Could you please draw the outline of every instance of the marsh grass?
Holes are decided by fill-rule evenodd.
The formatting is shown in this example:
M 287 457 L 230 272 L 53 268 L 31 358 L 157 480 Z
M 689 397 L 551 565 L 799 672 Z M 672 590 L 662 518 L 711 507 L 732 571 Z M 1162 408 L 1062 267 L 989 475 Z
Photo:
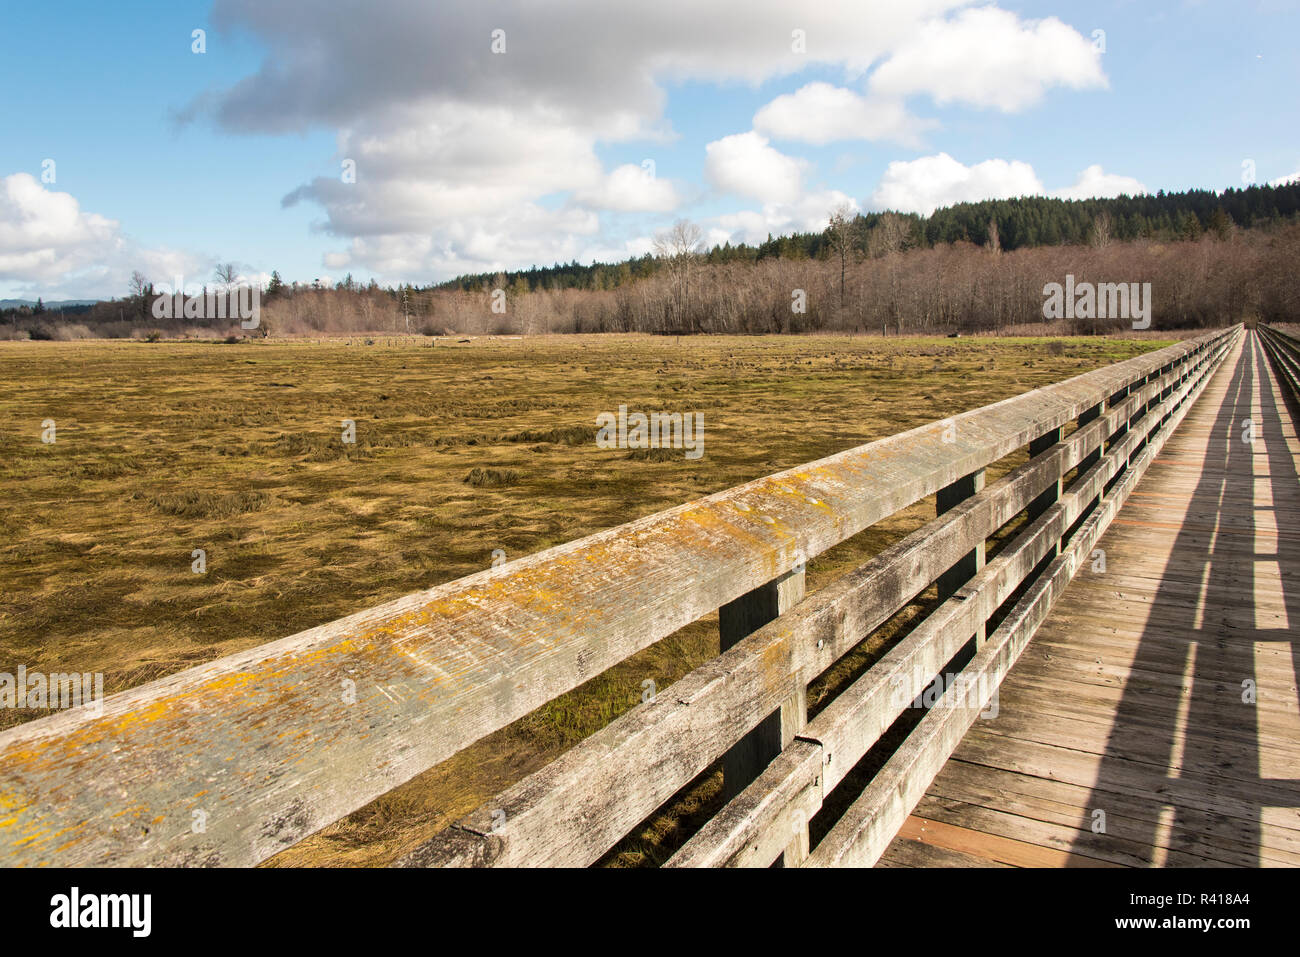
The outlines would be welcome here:
M 519 483 L 520 474 L 517 470 L 508 469 L 474 467 L 464 479 L 465 483 L 477 488 L 493 488 L 513 486 Z
M 666 462 L 681 458 L 685 455 L 682 450 L 669 447 L 644 448 L 631 449 L 626 457 L 631 461 L 654 462 Z
M 584 426 L 557 427 L 541 430 L 534 429 L 524 430 L 508 435 L 501 436 L 500 441 L 515 443 L 547 443 L 568 446 L 578 446 L 594 442 L 596 431 L 592 426 Z
M 219 493 L 193 489 L 188 489 L 180 492 L 148 496 L 147 500 L 149 504 L 164 514 L 185 518 L 227 518 L 267 508 L 273 501 L 273 497 L 261 491 L 251 490 L 229 493 Z

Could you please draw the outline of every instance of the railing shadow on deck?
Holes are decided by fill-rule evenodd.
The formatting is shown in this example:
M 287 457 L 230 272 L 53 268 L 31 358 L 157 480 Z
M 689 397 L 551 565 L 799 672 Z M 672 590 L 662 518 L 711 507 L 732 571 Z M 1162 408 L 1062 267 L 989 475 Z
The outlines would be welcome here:
M 1136 648 L 1100 765 L 1072 849 L 1069 866 L 1084 866 L 1118 845 L 1150 866 L 1259 866 L 1264 807 L 1300 807 L 1300 782 L 1261 777 L 1260 713 L 1243 683 L 1254 682 L 1255 695 L 1295 694 L 1255 674 L 1257 643 L 1289 643 L 1294 673 L 1300 676 L 1300 646 L 1294 641 L 1300 618 L 1300 589 L 1284 572 L 1280 580 L 1288 627 L 1256 629 L 1256 563 L 1276 561 L 1283 570 L 1300 568 L 1300 532 L 1276 518 L 1276 550 L 1260 534 L 1256 512 L 1273 507 L 1262 503 L 1254 483 L 1267 481 L 1273 502 L 1294 503 L 1298 472 L 1280 430 L 1290 413 L 1274 401 L 1259 337 L 1246 337 L 1224 401 L 1214 421 L 1203 467 L 1149 612 L 1146 629 Z M 1260 446 L 1243 441 L 1244 420 L 1249 419 L 1266 448 L 1267 478 L 1259 468 Z M 1108 825 L 1103 833 L 1093 833 L 1091 815 L 1100 808 Z M 1260 392 L 1261 412 L 1252 417 L 1252 396 Z

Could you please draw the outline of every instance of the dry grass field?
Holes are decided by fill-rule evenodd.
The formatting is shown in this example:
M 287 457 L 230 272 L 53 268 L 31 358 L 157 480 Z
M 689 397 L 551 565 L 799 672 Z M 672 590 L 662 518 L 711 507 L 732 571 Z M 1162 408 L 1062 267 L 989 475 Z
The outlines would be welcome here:
M 499 548 L 509 560 L 825 455 L 1059 380 L 1166 344 L 1152 339 L 890 339 L 817 336 L 672 338 L 627 335 L 455 340 L 353 338 L 330 341 L 0 343 L 0 670 L 103 672 L 109 694 L 295 632 L 380 602 L 483 569 Z M 660 689 L 717 652 L 716 615 L 674 635 L 277 857 L 271 864 L 383 864 L 639 702 L 642 681 L 652 678 Z M 597 449 L 594 439 L 596 415 L 619 408 L 704 414 L 704 457 Z M 610 854 L 606 864 L 659 863 L 717 794 L 716 775 L 704 778 Z M 809 590 L 874 553 L 934 513 L 924 502 L 810 563 Z M 890 635 L 876 635 L 824 682 L 835 683 L 877 656 Z M 39 717 L 44 711 L 0 710 L 0 728 Z M 355 421 L 355 445 L 342 442 L 344 419 Z M 192 571 L 195 549 L 206 551 L 206 571 Z M 53 419 L 55 442 L 42 442 L 43 422 Z

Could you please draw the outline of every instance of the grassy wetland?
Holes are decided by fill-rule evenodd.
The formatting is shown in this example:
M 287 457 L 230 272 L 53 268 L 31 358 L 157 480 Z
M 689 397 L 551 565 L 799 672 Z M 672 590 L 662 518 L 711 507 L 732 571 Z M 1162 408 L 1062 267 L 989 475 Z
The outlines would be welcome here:
M 670 337 L 605 335 L 520 338 L 273 340 L 232 344 L 186 341 L 0 342 L 0 670 L 102 672 L 110 694 L 482 569 L 498 557 L 514 559 L 791 466 L 1039 387 L 1168 344 L 1154 339 L 879 338 L 830 336 Z M 678 632 L 271 860 L 275 864 L 384 864 L 637 704 L 646 678 L 661 689 L 718 652 L 716 615 Z M 703 457 L 597 448 L 596 416 L 624 405 L 632 410 L 704 414 Z M 716 805 L 718 775 L 707 775 L 608 855 L 605 864 L 632 866 L 661 862 L 678 846 L 684 829 Z M 893 517 L 809 563 L 810 592 L 932 516 L 932 500 Z M 812 709 L 824 690 L 876 658 L 909 619 L 903 612 L 809 692 Z M 49 712 L 0 710 L 0 729 Z

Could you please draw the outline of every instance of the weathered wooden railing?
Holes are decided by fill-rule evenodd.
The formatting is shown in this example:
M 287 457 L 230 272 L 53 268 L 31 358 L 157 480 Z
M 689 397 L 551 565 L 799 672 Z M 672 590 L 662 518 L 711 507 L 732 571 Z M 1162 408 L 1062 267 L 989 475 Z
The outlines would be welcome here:
M 1300 341 L 1282 330 L 1261 324 L 1258 328 L 1260 340 L 1271 361 L 1273 368 L 1295 397 L 1300 401 Z
M 723 652 L 405 857 L 401 864 L 581 865 L 592 862 L 721 758 L 730 803 L 673 858 L 672 864 L 872 863 L 984 702 L 978 694 L 957 707 L 932 708 L 817 848 L 808 848 L 806 821 L 903 708 L 897 676 L 933 677 L 957 666 L 987 697 L 1237 335 L 1239 327 L 1185 342 L 793 469 L 111 696 L 98 714 L 83 708 L 30 722 L 0 734 L 0 864 L 247 865 L 265 859 L 694 620 L 719 609 Z M 806 722 L 806 685 L 935 582 L 943 603 L 812 720 Z M 803 563 L 877 521 L 934 493 L 939 517 L 822 590 L 803 598 Z M 984 468 L 1027 445 L 1031 459 L 985 489 Z M 1029 523 L 986 564 L 983 542 L 1023 512 Z M 987 638 L 984 623 L 1013 598 L 1015 605 Z

